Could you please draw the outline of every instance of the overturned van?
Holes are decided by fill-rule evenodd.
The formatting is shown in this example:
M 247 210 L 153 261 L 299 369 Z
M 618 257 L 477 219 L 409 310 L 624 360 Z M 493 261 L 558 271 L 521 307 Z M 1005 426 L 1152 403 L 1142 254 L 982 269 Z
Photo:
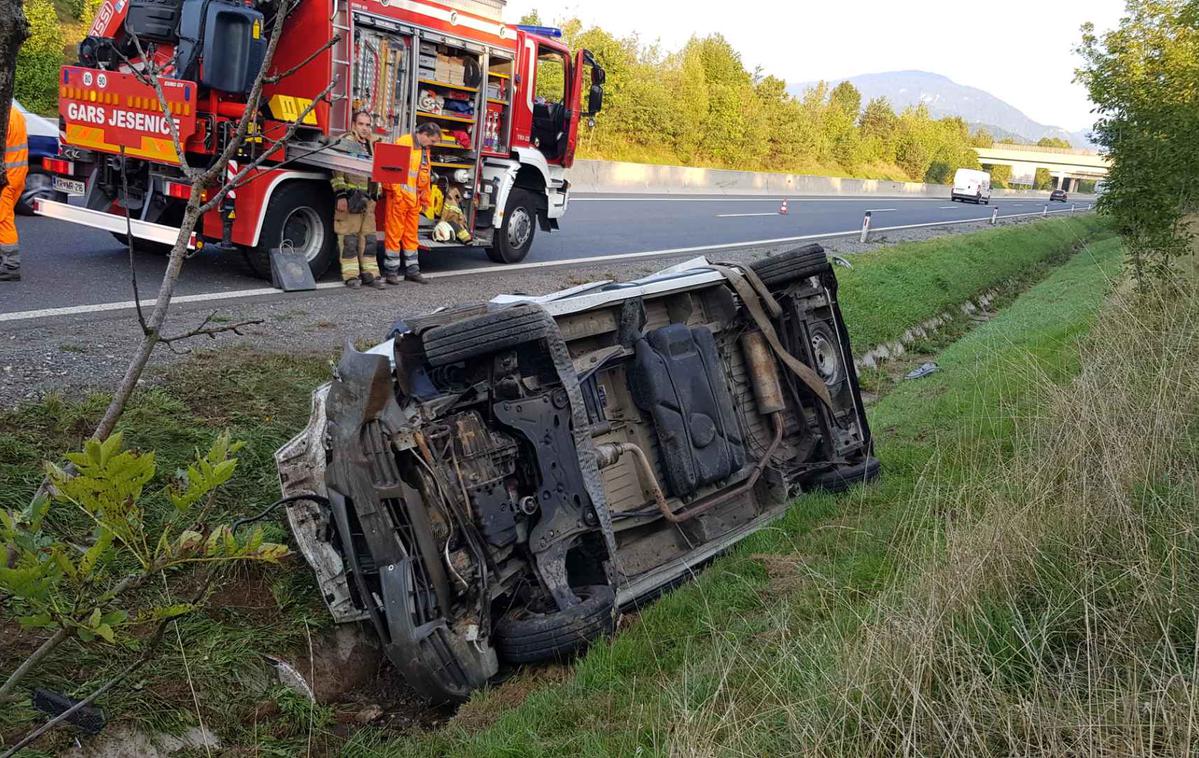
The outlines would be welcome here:
M 837 303 L 837 280 L 819 245 L 809 245 L 745 266 L 714 264 L 700 258 L 627 283 L 598 282 L 537 298 L 503 296 L 488 303 L 446 309 L 398 326 L 392 339 L 365 353 L 347 347 L 331 382 L 315 390 L 310 425 L 276 454 L 291 527 L 337 622 L 368 622 L 412 687 L 435 701 L 458 701 L 496 675 L 501 665 L 560 659 L 613 631 L 617 610 L 653 596 L 689 574 L 689 570 L 781 516 L 792 497 L 815 488 L 838 490 L 878 475 L 846 330 Z

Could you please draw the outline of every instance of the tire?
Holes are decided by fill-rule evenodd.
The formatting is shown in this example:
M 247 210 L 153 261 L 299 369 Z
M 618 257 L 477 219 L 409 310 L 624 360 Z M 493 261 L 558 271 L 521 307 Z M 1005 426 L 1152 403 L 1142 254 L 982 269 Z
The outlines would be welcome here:
M 503 221 L 496 233 L 493 245 L 486 249 L 489 259 L 497 263 L 517 263 L 525 258 L 532 244 L 535 235 L 537 223 L 537 204 L 534 194 L 521 188 L 513 188 L 510 192 L 506 203 Z
M 333 228 L 333 196 L 328 184 L 321 186 L 311 182 L 286 182 L 275 190 L 268 204 L 258 245 L 244 250 L 247 263 L 256 276 L 265 279 L 271 279 L 270 250 L 288 241 L 296 248 L 304 251 L 314 278 L 320 279 L 337 258 L 337 243 Z
M 27 176 L 25 187 L 15 206 L 15 210 L 17 214 L 28 216 L 36 215 L 33 208 L 33 199 L 42 198 L 59 202 L 67 202 L 67 194 L 53 190 L 53 177 L 40 171 L 30 170 Z
M 870 456 L 860 463 L 841 467 L 819 474 L 805 484 L 806 489 L 810 490 L 817 489 L 832 493 L 837 493 L 845 491 L 856 484 L 864 484 L 877 479 L 881 472 L 881 463 L 877 458 Z
M 780 288 L 799 279 L 832 270 L 822 246 L 813 243 L 772 256 L 751 262 L 750 267 L 769 288 Z
M 584 649 L 596 639 L 612 634 L 615 629 L 615 593 L 609 585 L 596 585 L 574 589 L 582 602 L 564 611 L 537 613 L 526 610 L 507 614 L 496 624 L 494 635 L 497 651 L 502 658 L 511 663 L 531 663 L 550 660 L 562 660 Z
M 434 366 L 446 365 L 497 352 L 521 344 L 544 338 L 550 332 L 554 322 L 542 309 L 533 306 L 517 305 L 502 310 L 486 313 L 441 326 L 433 327 L 424 332 L 422 339 L 428 362 Z

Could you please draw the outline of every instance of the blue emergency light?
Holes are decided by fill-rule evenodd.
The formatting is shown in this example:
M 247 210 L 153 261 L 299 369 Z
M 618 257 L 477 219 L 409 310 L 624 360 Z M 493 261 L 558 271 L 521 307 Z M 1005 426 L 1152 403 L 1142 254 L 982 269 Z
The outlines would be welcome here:
M 562 38 L 562 30 L 559 28 L 531 25 L 518 25 L 517 28 L 523 31 L 545 37 L 550 38 Z

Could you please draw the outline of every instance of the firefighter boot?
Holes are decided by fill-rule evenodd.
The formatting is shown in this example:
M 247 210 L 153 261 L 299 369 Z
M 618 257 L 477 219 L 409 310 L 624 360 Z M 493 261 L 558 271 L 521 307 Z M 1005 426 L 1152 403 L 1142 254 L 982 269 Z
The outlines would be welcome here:
M 418 252 L 414 250 L 405 250 L 403 253 L 404 275 L 404 280 L 426 285 L 429 281 L 422 275 L 419 269 L 418 256 Z
M 5 253 L 0 256 L 0 281 L 21 281 L 19 253 Z
M 380 277 L 369 271 L 363 271 L 360 276 L 362 284 L 377 289 L 382 289 L 385 287 L 384 280 Z

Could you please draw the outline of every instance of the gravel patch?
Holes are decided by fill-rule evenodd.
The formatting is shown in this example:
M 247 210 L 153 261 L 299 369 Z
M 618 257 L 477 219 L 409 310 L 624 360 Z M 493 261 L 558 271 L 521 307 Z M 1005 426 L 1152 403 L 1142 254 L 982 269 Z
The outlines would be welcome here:
M 381 290 L 326 289 L 312 292 L 173 306 L 166 331 L 169 335 L 194 328 L 215 309 L 222 323 L 259 319 L 262 323 L 244 328 L 244 335 L 222 334 L 213 339 L 201 336 L 175 352 L 160 345 L 141 383 L 160 381 L 164 368 L 187 357 L 185 350 L 222 350 L 238 347 L 288 353 L 334 357 L 346 342 L 374 344 L 383 338 L 397 319 L 423 314 L 442 306 L 486 300 L 500 293 L 542 294 L 600 279 L 625 280 L 646 275 L 695 255 L 682 255 L 505 272 L 502 266 L 483 274 L 433 279 L 430 285 L 406 284 Z M 133 312 L 99 313 L 33 321 L 0 323 L 0 407 L 7 408 L 44 397 L 48 393 L 74 394 L 110 390 L 120 379 L 141 334 Z M 841 237 L 821 242 L 831 254 L 849 256 L 880 253 L 893 244 L 980 230 L 985 224 L 961 224 L 873 234 L 868 244 Z M 778 252 L 794 245 L 719 250 L 712 259 L 739 263 Z M 1040 221 L 1035 218 L 1000 220 L 1002 226 Z

